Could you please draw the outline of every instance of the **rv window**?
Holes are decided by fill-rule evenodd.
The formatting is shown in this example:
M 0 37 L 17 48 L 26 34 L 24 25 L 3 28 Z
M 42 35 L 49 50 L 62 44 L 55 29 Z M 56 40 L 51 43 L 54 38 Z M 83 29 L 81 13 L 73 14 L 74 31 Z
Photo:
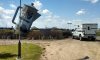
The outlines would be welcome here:
M 90 30 L 90 27 L 88 27 L 88 30 Z
M 78 30 L 78 32 L 84 32 L 82 30 Z

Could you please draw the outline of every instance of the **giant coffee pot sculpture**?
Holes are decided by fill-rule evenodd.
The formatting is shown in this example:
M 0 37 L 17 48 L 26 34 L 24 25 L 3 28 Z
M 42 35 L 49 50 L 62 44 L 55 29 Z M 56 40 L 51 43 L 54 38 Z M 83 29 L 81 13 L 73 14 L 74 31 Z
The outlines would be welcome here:
M 25 3 L 23 7 L 18 6 L 20 7 L 17 7 L 16 11 L 12 20 L 13 23 L 17 25 L 17 28 L 18 26 L 20 30 L 20 34 L 22 34 L 27 33 L 30 29 L 31 26 L 33 22 L 34 21 L 41 16 L 38 12 L 38 10 L 32 5 L 27 5 Z M 21 14 L 20 18 L 21 22 L 20 20 L 18 24 L 15 23 L 17 22 L 14 22 L 15 19 L 19 9 L 21 9 Z

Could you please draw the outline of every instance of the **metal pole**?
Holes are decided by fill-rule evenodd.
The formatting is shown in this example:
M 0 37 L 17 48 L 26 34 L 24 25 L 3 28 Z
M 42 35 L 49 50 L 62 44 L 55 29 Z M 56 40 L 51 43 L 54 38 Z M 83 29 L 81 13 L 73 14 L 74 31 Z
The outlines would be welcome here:
M 18 48 L 18 59 L 21 59 L 21 38 L 20 29 L 20 25 L 19 27 L 19 37 Z M 21 15 L 21 7 L 20 9 L 20 17 Z M 21 0 L 20 1 L 20 8 L 21 6 Z M 21 21 L 22 20 L 19 20 L 19 24 Z

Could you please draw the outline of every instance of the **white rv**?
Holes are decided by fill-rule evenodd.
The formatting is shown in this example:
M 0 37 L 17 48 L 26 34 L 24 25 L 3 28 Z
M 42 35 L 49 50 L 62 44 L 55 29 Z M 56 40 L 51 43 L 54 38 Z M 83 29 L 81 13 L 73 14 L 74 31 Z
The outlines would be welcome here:
M 76 30 L 72 32 L 72 36 L 73 34 L 72 38 L 79 38 L 81 41 L 84 37 L 85 38 L 92 40 L 95 40 L 96 38 L 96 32 L 98 25 L 99 24 L 93 23 L 86 23 L 79 25 L 78 28 L 74 29 Z

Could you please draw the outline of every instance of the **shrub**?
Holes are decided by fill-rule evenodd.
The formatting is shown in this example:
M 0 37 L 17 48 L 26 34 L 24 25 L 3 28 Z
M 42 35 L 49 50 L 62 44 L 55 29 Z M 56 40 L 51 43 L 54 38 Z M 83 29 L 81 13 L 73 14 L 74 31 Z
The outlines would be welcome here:
M 31 30 L 33 31 L 29 32 L 27 37 L 30 39 L 40 39 L 42 35 L 42 33 L 38 30 Z
M 96 34 L 98 36 L 100 36 L 100 31 L 97 31 Z

